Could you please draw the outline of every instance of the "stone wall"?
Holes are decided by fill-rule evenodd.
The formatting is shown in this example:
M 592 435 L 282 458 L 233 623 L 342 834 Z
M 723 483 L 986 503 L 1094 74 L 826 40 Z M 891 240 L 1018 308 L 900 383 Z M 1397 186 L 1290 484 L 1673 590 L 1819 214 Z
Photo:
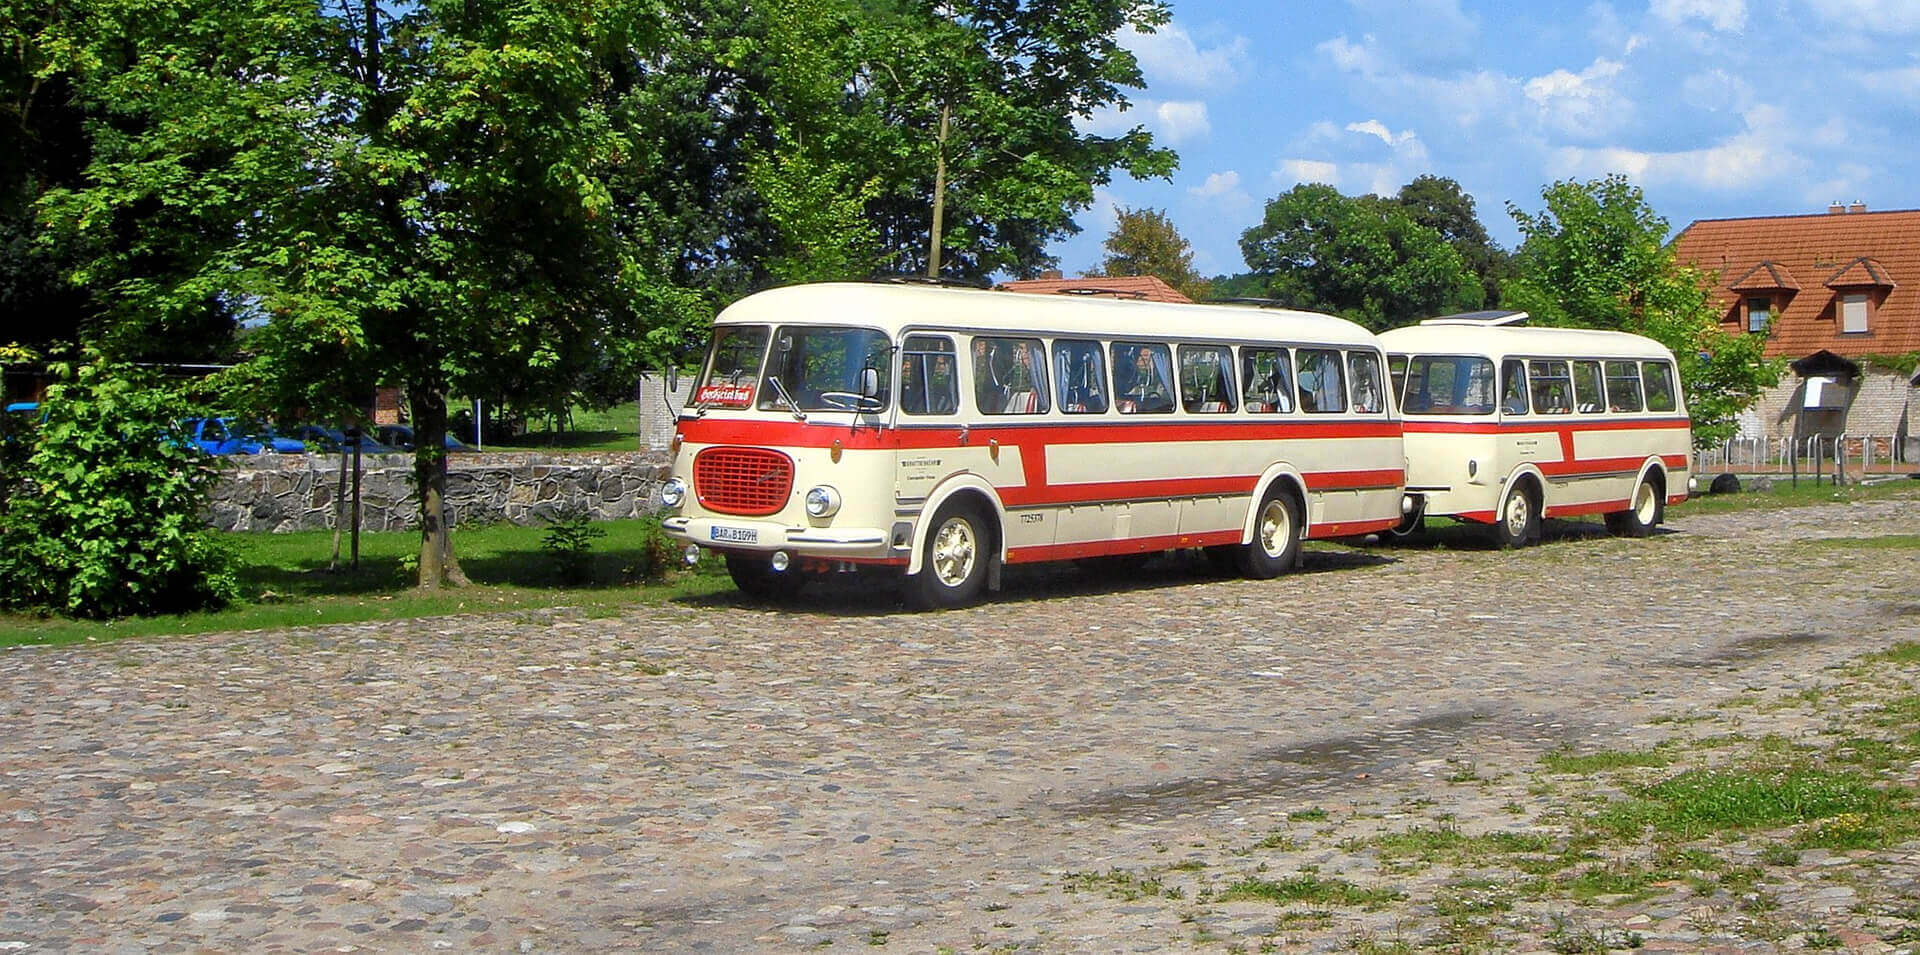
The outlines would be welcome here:
M 663 452 L 577 454 L 492 453 L 452 455 L 449 459 L 448 511 L 455 524 L 508 522 L 535 525 L 568 508 L 581 507 L 594 519 L 630 518 L 652 513 L 668 460 Z M 209 522 L 219 529 L 281 532 L 333 528 L 335 496 L 342 470 L 339 456 L 296 454 L 227 458 L 209 508 Z M 379 455 L 362 458 L 361 528 L 370 531 L 418 527 L 418 507 L 412 485 L 412 457 L 403 455 Z

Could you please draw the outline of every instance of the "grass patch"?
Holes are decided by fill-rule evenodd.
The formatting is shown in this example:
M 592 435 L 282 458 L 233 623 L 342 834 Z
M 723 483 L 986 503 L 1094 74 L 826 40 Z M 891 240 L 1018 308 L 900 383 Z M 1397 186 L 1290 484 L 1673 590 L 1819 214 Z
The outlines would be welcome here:
M 638 519 L 597 523 L 609 533 L 594 543 L 581 585 L 564 586 L 555 562 L 540 546 L 547 528 L 495 525 L 455 529 L 456 554 L 475 587 L 426 592 L 414 588 L 413 563 L 421 541 L 417 531 L 363 533 L 360 569 L 328 571 L 332 531 L 312 531 L 283 534 L 234 533 L 222 536 L 240 557 L 243 602 L 218 612 L 134 618 L 103 623 L 0 613 L 0 646 L 67 643 L 138 636 L 165 636 L 357 622 L 561 606 L 580 607 L 590 613 L 615 611 L 620 607 L 723 592 L 733 586 L 716 562 L 707 562 L 691 573 L 671 569 L 672 550 L 665 551 L 656 520 Z
M 1324 879 L 1312 873 L 1275 881 L 1249 877 L 1227 886 L 1218 897 L 1224 901 L 1245 900 L 1266 901 L 1281 905 L 1301 902 L 1318 905 L 1378 907 L 1404 898 L 1404 893 L 1390 889 L 1368 889 L 1340 879 Z
M 1770 771 L 1751 769 L 1693 770 L 1641 789 L 1636 797 L 1611 804 L 1592 819 L 1598 827 L 1620 838 L 1634 838 L 1646 829 L 1690 839 L 1719 832 L 1780 827 L 1845 817 L 1858 820 L 1851 828 L 1854 832 L 1884 831 L 1883 821 L 1903 810 L 1910 797 L 1905 790 L 1880 788 L 1873 780 L 1860 774 L 1803 768 Z
M 1576 754 L 1570 751 L 1564 750 L 1543 755 L 1540 761 L 1545 768 L 1554 773 L 1583 775 L 1598 772 L 1630 768 L 1659 767 L 1668 765 L 1672 760 L 1668 754 L 1657 750 L 1639 750 L 1635 751 L 1607 750 L 1584 754 Z
M 1911 550 L 1920 549 L 1920 534 L 1900 534 L 1860 538 L 1822 538 L 1808 541 L 1809 546 L 1828 549 L 1861 550 Z
M 1777 509 L 1840 502 L 1920 499 L 1920 482 L 1906 480 L 1867 485 L 1849 485 L 1838 487 L 1828 484 L 1814 486 L 1809 478 L 1803 476 L 1798 487 L 1794 487 L 1786 476 L 1781 476 L 1768 491 L 1748 491 L 1737 494 L 1692 496 L 1686 502 L 1668 507 L 1668 514 L 1673 517 L 1764 509 Z
M 1103 873 L 1093 872 L 1069 872 L 1065 877 L 1061 888 L 1068 892 L 1099 892 L 1109 898 L 1124 901 L 1130 901 L 1161 896 L 1169 893 L 1168 888 L 1160 879 L 1119 869 L 1113 869 Z
M 1920 642 L 1902 641 L 1887 650 L 1868 655 L 1862 659 L 1863 663 L 1892 663 L 1898 665 L 1920 665 Z
M 487 450 L 535 450 L 558 449 L 578 451 L 639 451 L 639 410 L 637 402 L 624 402 L 609 409 L 597 411 L 583 408 L 573 408 L 563 423 L 547 418 L 535 418 L 525 433 L 486 445 Z M 457 435 L 470 442 L 473 435 L 469 432 Z

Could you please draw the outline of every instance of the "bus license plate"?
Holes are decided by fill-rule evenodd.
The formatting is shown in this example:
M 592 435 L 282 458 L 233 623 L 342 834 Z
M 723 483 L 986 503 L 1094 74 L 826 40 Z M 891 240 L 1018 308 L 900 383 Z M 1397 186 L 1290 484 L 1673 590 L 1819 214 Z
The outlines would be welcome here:
M 718 542 L 739 543 L 753 544 L 757 543 L 757 530 L 753 528 L 742 528 L 716 525 L 710 528 L 710 540 Z

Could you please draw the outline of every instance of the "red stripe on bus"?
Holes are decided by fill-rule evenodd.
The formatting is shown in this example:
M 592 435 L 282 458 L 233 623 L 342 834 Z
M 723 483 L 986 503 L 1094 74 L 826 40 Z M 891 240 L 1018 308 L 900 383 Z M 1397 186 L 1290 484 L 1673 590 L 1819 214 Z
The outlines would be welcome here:
M 1047 485 L 1036 481 L 1024 487 L 995 487 L 1005 505 L 1012 508 L 1229 495 L 1251 495 L 1255 489 L 1257 475 Z M 1313 472 L 1302 475 L 1310 491 L 1387 489 L 1401 488 L 1404 475 L 1399 468 L 1342 472 Z
M 1631 501 L 1623 500 L 1588 502 L 1550 506 L 1545 509 L 1544 516 L 1551 517 L 1612 512 L 1625 510 L 1630 507 Z
M 1143 553 L 1169 549 L 1239 544 L 1241 535 L 1239 530 L 1167 535 L 1100 541 L 1094 541 L 1009 548 L 1008 561 L 1012 563 L 1051 561 L 1120 554 Z

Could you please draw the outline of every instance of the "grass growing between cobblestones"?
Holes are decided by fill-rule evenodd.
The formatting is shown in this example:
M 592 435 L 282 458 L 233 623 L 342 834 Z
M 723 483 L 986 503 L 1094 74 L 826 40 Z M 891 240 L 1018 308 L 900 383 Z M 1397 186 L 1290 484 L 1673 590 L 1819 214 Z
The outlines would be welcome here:
M 1185 918 L 1219 917 L 1228 904 L 1243 915 L 1249 902 L 1277 907 L 1270 929 L 1226 940 L 1231 948 L 1271 950 L 1280 936 L 1346 924 L 1352 950 L 1467 952 L 1533 948 L 1562 952 L 1598 952 L 1643 944 L 1640 928 L 1684 920 L 1686 931 L 1742 943 L 1769 942 L 1792 948 L 1841 947 L 1844 934 L 1804 908 L 1790 915 L 1784 894 L 1847 885 L 1859 894 L 1849 914 L 1889 944 L 1920 940 L 1920 905 L 1877 889 L 1920 837 L 1920 796 L 1907 783 L 1920 759 L 1920 643 L 1904 643 L 1830 671 L 1820 688 L 1773 691 L 1757 704 L 1708 717 L 1649 721 L 1668 728 L 1669 739 L 1640 749 L 1559 750 L 1542 756 L 1537 769 L 1515 773 L 1507 787 L 1531 793 L 1529 817 L 1513 828 L 1474 833 L 1460 827 L 1446 799 L 1403 801 L 1389 817 L 1367 811 L 1295 810 L 1285 821 L 1284 836 L 1215 847 L 1207 863 L 1068 879 L 1068 889 L 1103 886 L 1138 904 L 1178 898 Z M 1391 920 L 1393 937 L 1385 942 L 1353 927 L 1369 910 Z M 1795 735 L 1750 730 L 1778 725 L 1802 727 Z M 1864 936 L 1845 928 L 1848 947 Z
M 224 611 L 99 622 L 0 614 L 0 646 L 67 643 L 138 636 L 160 636 L 345 623 L 560 606 L 579 607 L 589 613 L 614 612 L 620 607 L 719 592 L 732 587 L 723 570 L 706 564 L 692 573 L 676 570 L 677 556 L 663 544 L 656 521 L 643 519 L 597 523 L 609 533 L 595 542 L 583 585 L 564 585 L 553 558 L 540 548 L 546 528 L 499 525 L 457 529 L 454 537 L 462 565 L 476 586 L 431 592 L 415 590 L 413 566 L 420 540 L 416 530 L 362 534 L 360 568 L 346 569 L 347 545 L 342 541 L 342 569 L 328 571 L 333 535 L 326 531 L 281 534 L 229 534 L 225 540 L 240 556 L 243 602 Z
M 1816 486 L 1804 477 L 1797 488 L 1781 477 L 1767 490 L 1718 495 L 1699 494 L 1669 508 L 1669 515 L 1675 516 L 1796 507 L 1824 503 L 1887 500 L 1920 500 L 1920 481 L 1908 479 L 1893 480 L 1871 485 L 1851 484 L 1837 487 L 1829 483 Z

